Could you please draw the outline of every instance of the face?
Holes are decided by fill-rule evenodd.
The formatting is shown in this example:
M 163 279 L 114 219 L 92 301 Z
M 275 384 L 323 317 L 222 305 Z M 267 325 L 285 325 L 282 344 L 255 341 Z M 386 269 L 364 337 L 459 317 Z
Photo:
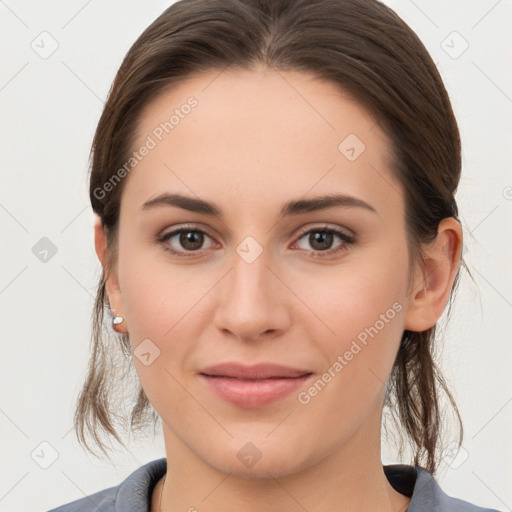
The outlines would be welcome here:
M 392 174 L 390 144 L 371 115 L 335 85 L 306 74 L 257 68 L 251 71 L 214 71 L 189 79 L 155 99 L 143 113 L 133 149 L 140 157 L 126 178 L 121 203 L 117 273 L 109 282 L 111 303 L 119 286 L 115 305 L 125 318 L 139 378 L 150 401 L 163 420 L 167 453 L 185 454 L 220 470 L 250 477 L 290 474 L 341 454 L 379 450 L 381 412 L 385 386 L 405 327 L 408 298 L 408 259 L 403 192 Z M 298 370 L 296 374 L 270 368 L 268 373 L 231 375 L 237 368 L 210 370 L 220 363 L 237 363 L 245 368 L 261 364 L 275 364 Z

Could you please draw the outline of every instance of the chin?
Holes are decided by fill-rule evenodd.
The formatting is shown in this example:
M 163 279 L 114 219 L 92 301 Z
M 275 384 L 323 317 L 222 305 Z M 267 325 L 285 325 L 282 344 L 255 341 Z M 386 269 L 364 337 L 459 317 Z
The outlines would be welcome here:
M 307 464 L 308 454 L 304 452 L 304 446 L 292 446 L 291 442 L 286 443 L 284 439 L 276 437 L 275 442 L 271 442 L 263 435 L 252 443 L 249 437 L 244 437 L 243 441 L 238 437 L 230 441 L 229 446 L 223 446 L 220 442 L 215 453 L 210 452 L 204 459 L 207 463 L 222 472 L 238 478 L 251 479 L 269 479 L 291 475 L 300 471 Z

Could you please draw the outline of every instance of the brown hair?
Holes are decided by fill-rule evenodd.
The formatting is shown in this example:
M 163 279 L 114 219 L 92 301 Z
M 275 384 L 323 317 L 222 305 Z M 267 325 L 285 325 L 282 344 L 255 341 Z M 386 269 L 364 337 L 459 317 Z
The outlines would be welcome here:
M 135 432 L 158 418 L 138 381 L 133 390 L 119 385 L 126 376 L 133 379 L 134 373 L 128 335 L 113 334 L 104 312 L 110 308 L 105 287 L 106 275 L 116 266 L 120 203 L 125 179 L 105 193 L 104 186 L 129 158 L 138 122 L 146 106 L 163 90 L 198 73 L 218 69 L 249 69 L 260 63 L 277 70 L 303 71 L 338 84 L 374 116 L 390 140 L 394 155 L 393 170 L 404 190 L 410 260 L 421 265 L 421 247 L 436 237 L 440 220 L 449 217 L 459 218 L 454 195 L 459 181 L 461 164 L 459 133 L 448 96 L 436 66 L 416 34 L 389 8 L 375 0 L 180 0 L 164 11 L 142 34 L 129 50 L 115 78 L 97 128 L 91 151 L 90 198 L 93 210 L 100 217 L 107 236 L 108 262 L 99 283 L 93 315 L 92 352 L 85 382 L 79 397 L 75 414 L 75 427 L 79 441 L 92 452 L 87 442 L 86 431 L 91 434 L 96 445 L 106 454 L 100 434 L 107 433 L 124 445 L 116 430 L 116 424 L 127 420 L 127 411 L 119 412 L 127 398 L 132 397 L 129 431 Z M 434 474 L 438 463 L 442 419 L 440 399 L 442 392 L 453 407 L 458 424 L 458 443 L 462 441 L 462 423 L 454 401 L 435 362 L 435 327 L 423 332 L 405 331 L 387 387 L 385 405 L 408 436 L 400 441 L 400 455 L 406 445 L 414 450 L 414 464 L 421 464 Z M 459 268 L 451 291 L 449 313 L 459 278 Z M 127 396 L 121 396 L 119 389 L 128 390 Z

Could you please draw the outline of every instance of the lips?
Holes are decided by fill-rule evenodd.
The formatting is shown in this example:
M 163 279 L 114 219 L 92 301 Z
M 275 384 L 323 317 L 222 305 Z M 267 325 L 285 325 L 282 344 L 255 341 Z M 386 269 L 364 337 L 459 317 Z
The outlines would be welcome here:
M 248 366 L 236 363 L 224 363 L 212 366 L 203 369 L 200 373 L 212 377 L 228 377 L 240 379 L 257 379 L 280 378 L 293 378 L 300 377 L 313 372 L 306 370 L 289 367 L 271 363 L 263 363 L 256 365 Z
M 262 407 L 283 398 L 296 390 L 312 377 L 312 372 L 306 370 L 268 363 L 264 363 L 251 366 L 242 365 L 237 363 L 224 363 L 203 369 L 199 374 L 200 378 L 215 395 L 228 402 L 239 407 L 251 408 Z

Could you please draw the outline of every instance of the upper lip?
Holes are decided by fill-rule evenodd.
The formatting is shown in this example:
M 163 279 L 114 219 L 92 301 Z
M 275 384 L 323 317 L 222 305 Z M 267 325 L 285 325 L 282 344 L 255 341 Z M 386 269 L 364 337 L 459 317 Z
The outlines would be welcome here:
M 302 369 L 294 368 L 272 363 L 262 363 L 255 365 L 247 365 L 231 362 L 227 362 L 203 368 L 199 373 L 204 375 L 213 376 L 219 376 L 243 379 L 289 378 L 297 378 L 312 373 L 311 371 Z

